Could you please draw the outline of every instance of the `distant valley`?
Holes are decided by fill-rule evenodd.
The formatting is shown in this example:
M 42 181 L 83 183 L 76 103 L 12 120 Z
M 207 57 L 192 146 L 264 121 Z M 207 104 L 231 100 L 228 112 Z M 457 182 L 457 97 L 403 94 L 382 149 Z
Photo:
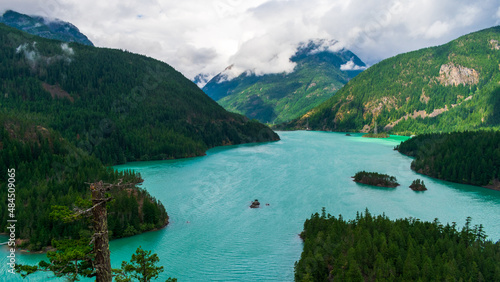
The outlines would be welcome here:
M 257 75 L 250 70 L 243 73 L 234 78 L 231 77 L 231 66 L 213 78 L 203 87 L 203 91 L 226 109 L 266 123 L 279 123 L 291 120 L 304 114 L 314 107 L 331 97 L 346 83 L 367 67 L 354 53 L 348 50 L 338 47 L 339 42 L 323 40 L 312 40 L 299 46 L 295 55 L 291 57 L 290 61 L 296 64 L 294 71 L 289 73 L 284 73 Z

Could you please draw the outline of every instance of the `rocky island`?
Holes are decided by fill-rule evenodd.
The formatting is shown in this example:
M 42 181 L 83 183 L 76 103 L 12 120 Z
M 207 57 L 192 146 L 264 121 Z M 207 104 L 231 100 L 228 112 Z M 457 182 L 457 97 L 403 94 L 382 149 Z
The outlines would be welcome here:
M 396 177 L 387 175 L 388 174 L 382 174 L 375 172 L 371 172 L 361 171 L 359 172 L 358 172 L 352 177 L 354 182 L 370 185 L 375 186 L 393 188 L 399 186 L 399 182 L 398 184 L 397 181 Z
M 250 208 L 259 208 L 260 206 L 260 201 L 259 203 L 258 199 L 255 199 L 250 206 Z
M 412 182 L 412 183 L 409 187 L 414 191 L 423 191 L 427 190 L 427 189 L 424 183 L 421 179 L 417 179 Z

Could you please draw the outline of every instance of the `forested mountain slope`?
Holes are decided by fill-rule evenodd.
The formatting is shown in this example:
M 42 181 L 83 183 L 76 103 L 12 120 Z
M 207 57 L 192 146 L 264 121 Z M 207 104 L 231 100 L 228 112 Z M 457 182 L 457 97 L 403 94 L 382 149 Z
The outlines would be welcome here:
M 140 175 L 129 171 L 121 173 L 106 167 L 96 158 L 75 147 L 50 128 L 46 128 L 33 122 L 0 113 L 0 172 L 0 232 L 7 232 L 8 219 L 16 219 L 16 243 L 17 245 L 34 251 L 51 244 L 52 239 L 73 238 L 90 235 L 88 228 L 90 222 L 80 221 L 72 223 L 65 223 L 60 220 L 54 220 L 51 216 L 54 206 L 66 206 L 72 210 L 76 205 L 85 208 L 90 207 L 90 192 L 88 182 L 102 181 L 112 183 L 121 178 L 126 182 L 141 183 Z M 129 236 L 166 225 L 169 220 L 164 206 L 145 191 L 138 188 L 129 188 L 129 190 L 112 190 L 111 195 L 115 200 L 109 204 L 108 223 L 111 238 Z
M 250 70 L 241 74 L 236 78 L 228 79 L 228 72 L 230 68 L 216 76 L 203 87 L 203 91 L 229 111 L 237 112 L 260 121 L 269 123 L 274 122 L 278 123 L 288 121 L 304 114 L 330 97 L 348 81 L 364 69 L 365 65 L 357 56 L 348 50 L 342 49 L 334 52 L 327 49 L 325 43 L 329 47 L 335 47 L 336 42 L 326 42 L 322 40 L 316 40 L 300 46 L 294 56 L 290 57 L 290 61 L 296 64 L 294 71 L 289 73 L 284 73 L 257 75 Z
M 488 187 L 489 188 L 500 190 L 500 131 L 481 131 L 423 134 L 407 140 L 396 147 L 401 153 L 415 158 L 410 167 L 417 172 L 441 179 L 454 182 Z
M 229 113 L 202 92 L 198 87 L 168 65 L 154 59 L 119 50 L 100 48 L 71 43 L 63 43 L 30 35 L 0 24 L 0 76 L 2 80 L 0 87 L 0 102 L 2 111 L 12 113 L 27 119 L 36 120 L 38 124 L 56 130 L 69 141 L 108 164 L 123 163 L 127 161 L 189 157 L 203 154 L 209 148 L 219 145 L 278 140 L 278 135 L 264 125 L 237 114 Z
M 500 27 L 494 27 L 463 36 L 446 44 L 403 54 L 384 60 L 372 66 L 350 81 L 330 99 L 299 118 L 283 126 L 289 129 L 304 129 L 308 123 L 310 128 L 317 130 L 350 131 L 371 131 L 377 123 L 378 129 L 394 133 L 406 134 L 445 131 L 467 130 L 494 127 L 498 128 L 500 121 Z
M 304 241 L 304 248 L 300 259 L 295 266 L 295 281 L 498 281 L 500 277 L 500 267 L 497 262 L 500 258 L 500 241 L 494 242 L 487 240 L 483 225 L 472 226 L 470 216 L 466 220 L 465 225 L 459 230 L 455 222 L 445 225 L 440 223 L 437 218 L 432 222 L 411 218 L 390 220 L 386 215 L 371 215 L 367 209 L 364 213 L 357 213 L 355 219 L 347 220 L 340 215 L 336 217 L 328 214 L 323 210 L 322 214 L 315 213 L 305 221 L 301 237 Z

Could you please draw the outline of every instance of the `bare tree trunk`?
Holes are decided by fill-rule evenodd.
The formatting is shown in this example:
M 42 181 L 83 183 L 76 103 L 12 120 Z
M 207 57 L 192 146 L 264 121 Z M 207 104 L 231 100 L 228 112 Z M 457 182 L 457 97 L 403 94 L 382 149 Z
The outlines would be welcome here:
M 96 282 L 112 282 L 112 276 L 110 258 L 109 243 L 108 232 L 107 215 L 106 202 L 109 200 L 105 198 L 105 190 L 102 181 L 91 186 L 92 205 L 96 207 L 92 210 L 93 218 L 94 240 L 94 252 L 95 256 L 94 265 L 96 272 Z

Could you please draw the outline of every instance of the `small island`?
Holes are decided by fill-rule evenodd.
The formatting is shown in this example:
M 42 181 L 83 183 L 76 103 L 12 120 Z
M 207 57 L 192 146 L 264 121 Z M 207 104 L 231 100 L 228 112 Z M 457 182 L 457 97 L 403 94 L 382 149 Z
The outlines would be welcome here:
M 409 187 L 414 191 L 423 191 L 427 190 L 427 189 L 424 183 L 421 179 L 417 179 L 412 182 L 412 183 Z
M 398 184 L 397 181 L 396 177 L 387 175 L 388 174 L 382 174 L 375 172 L 371 172 L 362 171 L 358 172 L 352 177 L 354 182 L 375 186 L 393 188 L 399 186 L 399 182 Z
M 250 206 L 250 208 L 259 208 L 260 206 L 260 202 L 256 199 L 255 199 Z

